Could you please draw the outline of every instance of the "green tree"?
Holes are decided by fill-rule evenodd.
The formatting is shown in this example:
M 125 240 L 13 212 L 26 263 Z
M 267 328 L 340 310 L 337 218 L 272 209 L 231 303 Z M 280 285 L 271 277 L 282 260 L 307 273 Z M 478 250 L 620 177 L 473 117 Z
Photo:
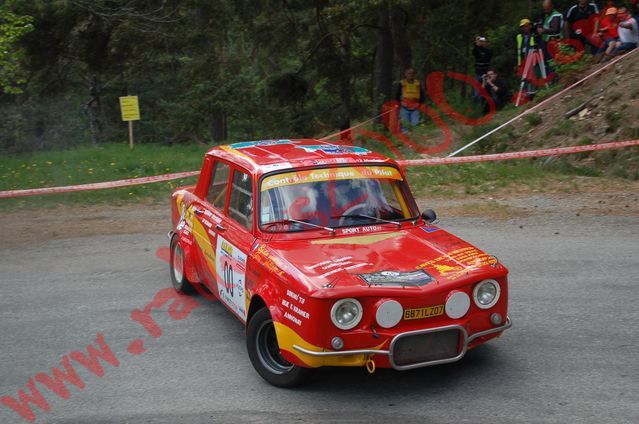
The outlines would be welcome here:
M 20 85 L 26 82 L 20 63 L 25 54 L 24 49 L 20 48 L 18 43 L 23 36 L 33 30 L 32 19 L 30 16 L 18 16 L 8 9 L 7 4 L 0 4 L 0 88 L 3 92 L 11 94 L 18 94 L 22 92 Z

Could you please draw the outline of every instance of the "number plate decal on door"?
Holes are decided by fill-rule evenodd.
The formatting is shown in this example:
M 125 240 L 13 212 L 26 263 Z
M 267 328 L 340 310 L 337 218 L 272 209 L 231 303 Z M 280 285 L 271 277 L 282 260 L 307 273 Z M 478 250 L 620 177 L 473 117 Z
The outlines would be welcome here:
M 245 285 L 246 265 L 247 255 L 234 245 L 222 237 L 218 235 L 217 239 L 216 256 L 217 286 L 220 299 L 231 309 L 245 321 L 246 317 Z

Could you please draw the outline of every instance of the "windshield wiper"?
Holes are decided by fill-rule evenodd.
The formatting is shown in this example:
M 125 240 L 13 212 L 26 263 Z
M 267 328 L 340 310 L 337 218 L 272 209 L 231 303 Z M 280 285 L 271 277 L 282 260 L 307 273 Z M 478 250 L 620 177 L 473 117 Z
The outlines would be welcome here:
M 335 234 L 335 229 L 315 224 L 309 222 L 303 221 L 288 218 L 280 220 L 274 221 L 263 224 L 262 223 L 262 227 L 281 224 L 285 224 L 296 223 L 306 225 L 311 227 L 323 229 L 328 231 L 332 234 Z
M 401 223 L 400 222 L 387 220 L 372 216 L 370 216 L 362 214 L 350 214 L 346 215 L 342 215 L 334 217 L 332 217 L 333 219 L 342 218 L 366 218 L 375 220 L 379 222 L 381 222 L 390 223 L 395 225 L 399 228 L 401 227 Z

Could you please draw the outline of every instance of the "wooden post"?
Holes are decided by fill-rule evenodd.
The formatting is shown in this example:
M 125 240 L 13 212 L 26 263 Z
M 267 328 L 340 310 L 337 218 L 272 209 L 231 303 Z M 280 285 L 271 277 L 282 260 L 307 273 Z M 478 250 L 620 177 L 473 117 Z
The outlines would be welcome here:
M 129 120 L 131 121 L 128 121 L 129 139 L 129 145 L 130 149 L 133 149 L 134 140 L 133 137 L 133 121 Z

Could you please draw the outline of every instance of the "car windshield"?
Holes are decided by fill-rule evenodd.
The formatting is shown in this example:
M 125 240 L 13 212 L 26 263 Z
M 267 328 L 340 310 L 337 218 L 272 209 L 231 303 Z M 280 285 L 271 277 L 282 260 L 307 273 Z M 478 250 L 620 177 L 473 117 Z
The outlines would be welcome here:
M 270 175 L 264 178 L 261 183 L 260 220 L 261 230 L 269 232 L 287 232 L 313 230 L 320 226 L 326 229 L 357 225 L 386 223 L 411 218 L 416 215 L 413 204 L 406 195 L 405 184 L 400 172 L 395 167 L 370 165 L 294 171 Z

